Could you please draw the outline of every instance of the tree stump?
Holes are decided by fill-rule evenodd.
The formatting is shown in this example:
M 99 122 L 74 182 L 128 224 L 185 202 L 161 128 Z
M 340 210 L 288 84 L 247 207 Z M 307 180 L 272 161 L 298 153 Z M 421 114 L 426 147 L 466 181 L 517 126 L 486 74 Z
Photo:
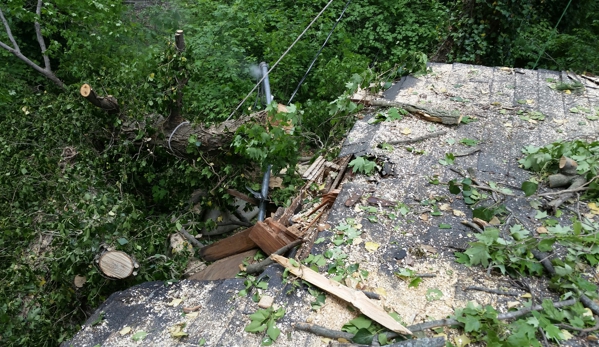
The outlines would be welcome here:
M 98 266 L 101 272 L 107 277 L 115 279 L 123 279 L 128 277 L 134 274 L 134 269 L 140 267 L 130 256 L 125 253 L 121 251 L 107 251 L 101 255 L 98 261 Z

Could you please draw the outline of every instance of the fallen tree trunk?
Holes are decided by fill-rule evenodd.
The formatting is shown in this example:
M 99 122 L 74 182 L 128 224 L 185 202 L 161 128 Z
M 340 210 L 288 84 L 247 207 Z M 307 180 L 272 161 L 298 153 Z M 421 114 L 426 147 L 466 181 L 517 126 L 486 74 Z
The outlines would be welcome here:
M 124 120 L 121 131 L 127 139 L 133 142 L 143 142 L 147 145 L 161 146 L 181 155 L 186 155 L 186 149 L 189 144 L 188 139 L 193 135 L 200 144 L 200 148 L 207 152 L 217 151 L 229 147 L 238 128 L 245 123 L 252 121 L 265 121 L 266 112 L 262 111 L 257 113 L 210 126 L 206 126 L 202 124 L 193 124 L 185 121 L 173 127 L 164 116 L 154 114 L 146 115 L 145 122 L 129 121 Z M 90 85 L 84 84 L 80 90 L 81 95 L 94 105 L 110 113 L 115 113 L 119 111 L 117 99 L 111 96 L 101 97 L 96 94 Z M 147 125 L 156 130 L 150 137 L 139 139 L 139 133 L 146 131 Z

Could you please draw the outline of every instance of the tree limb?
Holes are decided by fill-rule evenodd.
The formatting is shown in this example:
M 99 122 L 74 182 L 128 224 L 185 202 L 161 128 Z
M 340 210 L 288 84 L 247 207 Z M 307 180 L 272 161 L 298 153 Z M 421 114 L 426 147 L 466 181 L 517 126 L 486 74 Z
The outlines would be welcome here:
M 66 85 L 51 71 L 49 59 L 45 53 L 46 51 L 46 47 L 41 32 L 41 28 L 37 19 L 34 23 L 36 32 L 44 60 L 45 64 L 45 68 L 41 67 L 22 54 L 5 17 L 1 9 L 0 10 L 0 18 L 2 21 L 9 39 L 13 45 L 13 48 L 0 41 L 0 47 L 6 50 L 49 79 L 62 89 L 66 89 Z M 38 0 L 36 11 L 36 14 L 40 17 L 42 1 Z
M 38 0 L 36 9 L 36 13 L 37 17 L 34 23 L 37 39 L 40 46 L 41 52 L 43 57 L 46 70 L 51 71 L 51 67 L 49 58 L 46 52 L 47 50 L 44 39 L 41 32 L 41 27 L 39 21 L 41 17 L 42 0 Z

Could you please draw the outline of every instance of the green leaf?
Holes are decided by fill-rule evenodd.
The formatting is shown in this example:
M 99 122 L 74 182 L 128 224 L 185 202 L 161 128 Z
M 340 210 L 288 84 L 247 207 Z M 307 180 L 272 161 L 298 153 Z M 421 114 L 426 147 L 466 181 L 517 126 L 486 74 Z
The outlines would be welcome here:
M 536 193 L 536 192 L 538 188 L 538 184 L 533 182 L 527 181 L 526 181 L 522 183 L 521 188 L 524 192 L 526 196 L 530 196 Z
M 408 288 L 413 287 L 415 288 L 423 281 L 421 277 L 415 277 L 415 278 L 411 280 L 408 286 Z
M 350 324 L 354 326 L 359 329 L 368 329 L 372 324 L 372 320 L 367 317 L 363 315 L 361 315 L 349 321 L 348 324 Z
M 120 245 L 124 245 L 128 243 L 128 240 L 124 238 L 121 238 L 117 239 L 117 241 Z
M 281 332 L 273 323 L 273 325 L 268 327 L 267 331 L 267 335 L 274 341 L 277 339 Z
M 479 207 L 473 210 L 473 218 L 478 218 L 488 222 L 492 219 L 494 215 L 494 211 L 485 207 Z
M 467 332 L 479 331 L 481 327 L 481 325 L 479 317 L 476 317 L 468 315 L 464 318 L 463 322 L 461 319 L 460 321 L 465 324 L 464 330 Z
M 450 224 L 442 223 L 440 225 L 439 223 L 439 228 L 442 229 L 450 229 L 453 227 Z
M 473 139 L 465 138 L 461 140 L 460 139 L 460 144 L 461 143 L 467 146 L 474 146 L 478 144 L 480 142 L 478 141 Z
M 266 324 L 263 323 L 263 321 L 253 320 L 252 320 L 250 324 L 246 326 L 244 330 L 247 332 L 251 332 L 253 333 L 260 332 L 264 331 L 267 327 Z
M 440 299 L 443 295 L 443 294 L 440 290 L 433 288 L 429 288 L 428 290 L 427 288 L 426 297 L 427 301 L 436 301 Z
M 488 246 L 483 243 L 479 242 L 474 242 L 476 243 L 471 243 L 471 247 L 467 249 L 464 253 L 468 255 L 470 259 L 470 265 L 476 265 L 480 264 L 487 268 L 489 263 L 488 261 L 491 257 L 488 251 Z
M 448 182 L 449 189 L 450 193 L 455 194 L 459 194 L 461 191 L 460 187 L 455 183 L 455 180 L 452 180 Z
M 360 328 L 355 334 L 352 338 L 352 342 L 356 343 L 357 344 L 364 344 L 369 345 L 371 344 L 374 337 L 374 334 L 373 334 L 368 330 L 364 328 Z
M 148 334 L 144 331 L 139 331 L 137 332 L 131 336 L 131 339 L 134 341 L 141 341 L 145 339 Z

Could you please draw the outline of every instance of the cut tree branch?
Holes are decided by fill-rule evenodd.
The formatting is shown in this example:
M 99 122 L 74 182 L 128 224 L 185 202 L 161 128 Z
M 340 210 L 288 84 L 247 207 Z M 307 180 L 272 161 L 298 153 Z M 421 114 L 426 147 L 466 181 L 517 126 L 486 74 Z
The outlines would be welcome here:
M 37 38 L 41 51 L 44 61 L 44 66 L 46 70 L 51 71 L 50 59 L 46 53 L 47 50 L 44 39 L 42 35 L 41 28 L 39 21 L 41 18 L 41 14 L 42 0 L 38 0 L 36 11 L 36 15 L 37 17 L 34 23 Z
M 36 11 L 37 19 L 34 23 L 36 33 L 45 64 L 45 69 L 38 65 L 22 54 L 5 17 L 1 8 L 0 9 L 0 18 L 2 21 L 7 35 L 13 46 L 11 47 L 0 41 L 0 47 L 6 50 L 49 79 L 62 89 L 66 89 L 66 85 L 52 72 L 48 56 L 45 54 L 46 48 L 41 31 L 40 23 L 37 21 L 41 15 L 41 9 L 42 1 L 38 0 Z

